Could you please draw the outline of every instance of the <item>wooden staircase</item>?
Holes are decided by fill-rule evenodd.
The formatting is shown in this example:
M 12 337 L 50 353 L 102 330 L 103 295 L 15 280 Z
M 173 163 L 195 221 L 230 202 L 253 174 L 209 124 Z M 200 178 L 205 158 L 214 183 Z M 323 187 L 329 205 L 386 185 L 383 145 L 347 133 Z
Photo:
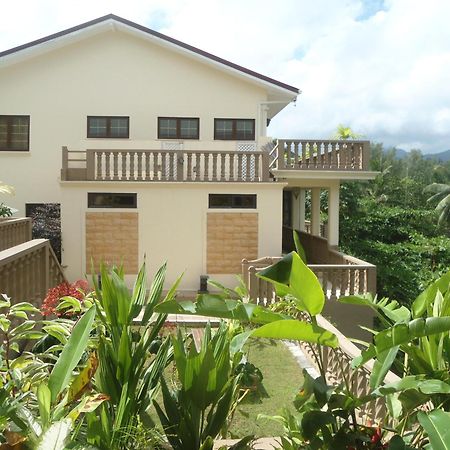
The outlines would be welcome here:
M 0 295 L 4 294 L 11 298 L 12 303 L 27 301 L 39 307 L 44 299 L 49 288 L 53 287 L 66 280 L 63 270 L 52 249 L 49 241 L 45 239 L 32 239 L 31 232 L 32 222 L 30 218 L 0 219 Z

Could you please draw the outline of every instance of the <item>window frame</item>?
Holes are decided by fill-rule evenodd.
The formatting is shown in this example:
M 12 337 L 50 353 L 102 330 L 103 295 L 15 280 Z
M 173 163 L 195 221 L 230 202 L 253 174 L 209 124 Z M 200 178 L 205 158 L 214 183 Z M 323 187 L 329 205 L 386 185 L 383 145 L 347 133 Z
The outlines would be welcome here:
M 93 116 L 89 115 L 87 117 L 87 138 L 100 139 L 129 139 L 130 129 L 130 116 L 101 116 L 97 115 Z M 127 119 L 127 136 L 111 136 L 111 119 Z M 106 129 L 106 133 L 104 136 L 92 135 L 90 133 L 90 129 L 89 125 L 91 119 L 106 119 L 107 123 Z
M 157 138 L 161 140 L 199 140 L 200 134 L 200 119 L 197 117 L 176 117 L 162 116 L 158 116 L 157 121 Z M 165 137 L 161 136 L 160 124 L 161 120 L 176 120 L 176 137 Z M 192 120 L 197 122 L 197 133 L 195 137 L 185 137 L 181 136 L 181 120 Z
M 241 118 L 214 118 L 214 140 L 222 140 L 245 141 L 255 141 L 256 130 L 256 126 L 255 119 Z M 217 121 L 232 121 L 232 137 L 229 138 L 217 137 L 216 127 Z M 253 132 L 251 138 L 241 138 L 237 136 L 237 121 L 244 121 L 251 122 L 253 126 Z
M 126 193 L 110 192 L 87 192 L 87 205 L 88 209 L 137 209 L 138 206 L 137 201 L 137 193 L 130 192 Z M 114 202 L 98 205 L 96 204 L 95 199 L 96 196 L 108 196 L 112 198 L 116 197 L 128 197 L 133 200 L 129 205 L 121 205 L 117 206 Z
M 5 147 L 0 146 L 0 152 L 9 152 L 7 151 L 16 152 L 30 152 L 30 115 L 12 115 L 4 114 L 0 116 L 0 118 L 6 118 L 7 122 L 6 143 Z M 12 132 L 11 134 L 12 120 L 14 118 L 27 118 L 27 137 L 26 148 L 20 148 L 20 149 L 8 147 L 8 145 L 11 145 L 11 140 Z
M 257 194 L 245 194 L 209 193 L 208 196 L 208 209 L 224 209 L 228 210 L 233 209 L 257 209 Z M 212 206 L 211 201 L 213 196 L 218 197 L 224 198 L 229 197 L 230 199 L 230 206 Z M 250 201 L 251 199 L 251 205 L 249 206 L 236 205 L 236 198 L 242 198 L 247 196 Z

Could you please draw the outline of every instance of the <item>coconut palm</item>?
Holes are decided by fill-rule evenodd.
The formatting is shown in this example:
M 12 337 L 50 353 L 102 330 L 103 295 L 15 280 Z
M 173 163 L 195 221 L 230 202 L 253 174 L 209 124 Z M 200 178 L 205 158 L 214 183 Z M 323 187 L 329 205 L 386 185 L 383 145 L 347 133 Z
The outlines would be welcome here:
M 333 137 L 334 139 L 345 140 L 353 140 L 362 138 L 362 135 L 354 132 L 351 128 L 346 126 L 340 123 L 337 127 L 336 132 Z
M 450 222 L 450 184 L 433 183 L 424 188 L 424 193 L 432 194 L 427 201 L 429 203 L 438 202 L 435 209 L 440 213 L 438 221 L 438 225 L 442 225 Z

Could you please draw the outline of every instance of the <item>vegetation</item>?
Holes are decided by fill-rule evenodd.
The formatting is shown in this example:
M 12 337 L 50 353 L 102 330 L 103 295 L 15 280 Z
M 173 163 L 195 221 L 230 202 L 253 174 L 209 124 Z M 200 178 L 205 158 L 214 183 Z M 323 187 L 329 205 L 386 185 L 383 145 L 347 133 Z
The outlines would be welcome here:
M 367 183 L 361 182 L 344 183 L 341 190 L 341 247 L 345 252 L 369 261 L 377 266 L 378 293 L 382 296 L 393 298 L 407 305 L 414 299 L 425 286 L 445 272 L 450 265 L 450 249 L 449 224 L 442 219 L 439 224 L 434 204 L 427 201 L 430 194 L 429 185 L 433 183 L 446 184 L 450 182 L 450 163 L 442 164 L 426 158 L 418 151 L 411 151 L 405 159 L 397 159 L 395 149 L 386 152 L 380 144 L 372 145 L 371 169 L 381 172 L 375 180 Z
M 1 202 L 0 203 L 0 217 L 8 217 L 12 216 L 13 212 L 14 212 L 12 208 L 9 207 Z M 11 186 L 4 183 L 0 181 L 0 195 L 3 194 L 7 194 L 11 195 L 14 194 L 14 188 Z

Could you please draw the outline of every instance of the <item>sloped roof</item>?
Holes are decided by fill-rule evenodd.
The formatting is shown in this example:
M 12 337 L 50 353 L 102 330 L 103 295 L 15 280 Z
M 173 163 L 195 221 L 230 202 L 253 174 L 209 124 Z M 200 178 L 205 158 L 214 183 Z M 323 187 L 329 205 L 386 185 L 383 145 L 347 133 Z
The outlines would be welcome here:
M 16 47 L 0 52 L 0 58 L 18 53 L 22 51 L 48 43 L 69 35 L 108 21 L 113 21 L 117 22 L 176 46 L 186 51 L 203 57 L 227 68 L 229 68 L 251 77 L 295 94 L 299 94 L 299 89 L 261 74 L 212 54 L 173 38 L 113 14 L 109 14 L 104 16 L 47 36 Z

